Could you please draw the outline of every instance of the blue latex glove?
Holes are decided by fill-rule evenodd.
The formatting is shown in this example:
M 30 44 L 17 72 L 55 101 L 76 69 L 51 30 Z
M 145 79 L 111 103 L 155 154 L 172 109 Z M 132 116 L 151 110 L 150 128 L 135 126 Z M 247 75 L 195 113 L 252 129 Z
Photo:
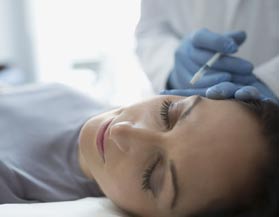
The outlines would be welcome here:
M 242 84 L 248 84 L 255 80 L 254 76 L 252 76 L 253 65 L 247 61 L 240 58 L 234 57 L 227 55 L 237 52 L 238 48 L 246 39 L 246 34 L 241 31 L 233 32 L 223 35 L 212 32 L 206 29 L 201 29 L 194 33 L 189 37 L 182 41 L 180 46 L 175 53 L 175 60 L 174 67 L 171 71 L 167 84 L 167 89 L 203 88 L 207 88 L 224 81 L 230 81 Z M 216 52 L 220 52 L 224 54 L 203 77 L 204 78 L 198 81 L 193 86 L 189 83 L 193 76 Z
M 216 85 L 207 89 L 206 92 L 206 97 L 216 99 L 221 99 L 234 98 L 242 100 L 248 99 L 252 99 L 269 100 L 274 102 L 275 103 L 279 104 L 279 100 L 278 99 L 275 95 L 265 84 L 260 81 L 256 79 L 256 81 L 255 81 L 250 84 L 245 86 L 230 82 L 223 82 Z
M 205 29 L 201 29 L 195 33 L 189 38 L 185 40 L 176 52 L 175 65 L 170 75 L 168 83 L 168 88 L 174 88 L 176 89 L 162 91 L 161 94 L 178 95 L 186 96 L 195 95 L 205 96 L 209 98 L 218 99 L 235 98 L 243 100 L 244 99 L 254 99 L 271 100 L 278 103 L 278 100 L 269 88 L 255 77 L 252 73 L 253 67 L 251 63 L 239 58 L 228 56 L 224 56 L 216 62 L 212 69 L 205 74 L 193 87 L 189 82 L 196 71 L 209 59 L 217 52 L 228 53 L 233 53 L 237 51 L 239 45 L 243 43 L 246 38 L 245 32 L 239 32 L 241 31 L 228 33 L 223 36 L 209 31 Z
M 242 100 L 251 99 L 269 100 L 279 105 L 279 100 L 271 90 L 263 83 L 255 78 L 255 81 L 250 83 L 249 85 L 243 85 L 231 82 L 222 82 L 211 87 L 207 88 L 186 89 L 182 89 L 164 90 L 159 94 L 166 95 L 179 95 L 184 96 L 199 95 L 213 99 L 223 99 L 234 98 Z

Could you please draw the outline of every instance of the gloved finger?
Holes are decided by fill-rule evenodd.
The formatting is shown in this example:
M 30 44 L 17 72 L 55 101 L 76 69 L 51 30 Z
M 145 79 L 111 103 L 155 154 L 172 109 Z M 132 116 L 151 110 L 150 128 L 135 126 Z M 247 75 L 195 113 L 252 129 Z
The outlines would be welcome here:
M 235 92 L 234 97 L 237 99 L 243 100 L 252 99 L 260 99 L 260 95 L 261 95 L 259 91 L 256 87 L 250 86 L 245 86 L 243 87 L 242 87 Z
M 186 87 L 192 88 L 190 87 L 201 88 L 207 88 L 220 83 L 223 82 L 227 81 L 231 81 L 231 79 L 232 77 L 230 73 L 222 72 L 218 72 L 210 70 L 203 76 L 203 77 L 194 84 L 193 85 L 189 83 L 189 86 Z
M 260 99 L 263 101 L 267 102 L 271 102 L 275 104 L 279 105 L 279 99 L 277 98 L 273 98 L 267 97 L 263 95 L 261 95 Z
M 205 28 L 204 28 L 197 31 L 192 35 L 191 39 L 194 46 L 202 49 L 206 49 L 215 52 L 230 53 L 234 53 L 238 50 L 238 46 L 234 40 L 230 37 L 226 36 L 213 32 L 212 32 Z
M 206 90 L 206 88 L 201 88 L 199 89 L 176 89 L 168 90 L 164 90 L 160 92 L 160 95 L 174 95 L 185 96 L 189 96 L 196 95 L 205 96 Z
M 224 55 L 214 64 L 213 68 L 217 68 L 215 69 L 226 71 L 233 72 L 241 74 L 251 74 L 253 70 L 253 65 L 249 62 L 241 58 L 230 56 Z
M 183 80 L 188 79 L 188 80 L 191 79 L 194 74 L 203 66 L 203 64 L 199 64 L 194 61 L 190 58 L 186 58 L 192 55 L 190 54 L 192 53 L 197 49 L 192 46 L 190 46 L 192 45 L 188 46 L 186 52 L 188 53 L 184 56 L 180 55 L 176 55 L 175 58 L 175 65 L 180 67 L 179 68 L 183 68 L 187 70 L 188 73 L 187 74 L 188 78 L 184 77 Z M 217 72 L 215 71 L 210 69 L 211 73 Z M 190 78 L 189 77 L 190 75 Z
M 260 93 L 266 97 L 272 98 L 276 99 L 277 98 L 276 95 L 271 91 L 273 90 L 270 90 L 268 86 L 267 86 L 263 83 L 260 81 L 258 81 L 252 84 L 252 85 L 257 88 L 260 92 Z
M 246 39 L 246 33 L 243 31 L 234 31 L 232 32 L 228 32 L 223 35 L 227 36 L 233 38 L 233 39 L 238 46 L 242 44 Z
M 176 51 L 175 56 L 175 62 L 174 67 L 170 74 L 169 81 L 169 82 L 173 88 L 178 89 L 183 89 L 187 87 L 186 85 L 190 83 L 189 82 L 192 78 L 195 73 L 196 72 L 200 69 L 201 65 L 199 65 L 192 61 L 189 57 L 191 50 L 192 46 L 188 44 L 186 45 L 181 47 Z
M 175 86 L 173 85 L 172 86 L 177 89 L 194 88 L 192 87 L 199 88 L 203 88 L 210 87 L 221 82 L 227 81 L 231 81 L 232 77 L 230 73 L 217 71 L 209 69 L 204 76 L 193 85 L 190 82 L 195 73 L 199 70 L 201 66 L 198 65 L 193 62 L 189 59 L 185 59 L 185 62 L 176 60 L 176 67 L 172 70 L 179 70 L 177 71 L 172 71 L 169 78 L 169 81 L 171 84 L 175 84 Z
M 226 55 L 222 55 L 220 59 L 212 66 L 212 69 L 220 71 L 225 71 L 240 74 L 251 74 L 251 73 L 253 69 L 253 65 L 249 62 L 243 59 L 236 57 Z M 203 65 L 214 55 L 212 52 L 196 48 L 195 50 L 194 48 L 190 54 L 190 57 L 196 64 Z
M 234 83 L 242 84 L 246 85 L 254 83 L 257 79 L 253 74 L 249 75 L 241 75 L 233 74 L 232 77 L 231 81 Z
M 214 99 L 224 99 L 233 98 L 235 93 L 241 86 L 230 82 L 223 82 L 207 89 L 206 93 L 206 97 Z

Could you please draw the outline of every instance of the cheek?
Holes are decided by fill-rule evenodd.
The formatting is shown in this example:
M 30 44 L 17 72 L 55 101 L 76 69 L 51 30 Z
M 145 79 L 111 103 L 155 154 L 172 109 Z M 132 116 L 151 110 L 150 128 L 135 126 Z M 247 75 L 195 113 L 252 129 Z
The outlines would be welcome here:
M 126 166 L 125 169 L 121 167 L 113 170 L 113 172 L 103 174 L 100 178 L 100 186 L 106 196 L 118 206 L 125 210 L 137 210 L 140 208 L 137 206 L 142 206 L 144 203 L 144 195 L 141 191 L 139 181 L 136 175 L 130 175 L 134 172 Z
M 141 169 L 136 165 L 140 165 L 140 164 L 133 161 L 124 160 L 120 161 L 119 157 L 117 163 L 116 163 L 105 165 L 104 170 L 101 172 L 100 177 L 101 181 L 100 185 L 103 185 L 105 191 L 109 193 L 118 195 L 119 194 L 130 195 L 130 192 L 140 188 L 140 185 L 138 184 L 140 180 L 139 179 L 140 175 L 139 174 Z M 124 156 L 121 157 L 124 158 Z

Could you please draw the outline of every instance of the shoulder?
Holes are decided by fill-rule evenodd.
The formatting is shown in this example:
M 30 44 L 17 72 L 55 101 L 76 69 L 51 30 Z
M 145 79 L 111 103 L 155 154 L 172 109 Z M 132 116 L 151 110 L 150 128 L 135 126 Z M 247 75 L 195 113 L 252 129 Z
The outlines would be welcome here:
M 5 86 L 1 87 L 0 92 L 1 95 L 6 95 L 22 93 L 29 93 L 41 91 L 57 90 L 58 91 L 69 90 L 74 91 L 74 89 L 70 88 L 70 87 L 60 83 L 36 83 L 34 84 L 27 84 L 20 86 Z
M 4 161 L 0 159 L 0 175 L 1 173 L 0 180 L 0 193 L 1 191 L 0 198 L 0 205 L 1 203 L 12 202 L 16 202 L 19 197 L 19 195 L 21 195 L 19 183 L 16 176 L 14 171 L 10 168 L 9 167 Z
M 88 101 L 92 100 L 92 99 L 82 92 L 76 89 L 66 85 L 59 83 L 46 83 L 40 84 L 30 84 L 14 87 L 8 87 L 4 89 L 0 92 L 0 97 L 2 101 L 6 99 L 8 101 L 13 101 L 16 99 L 17 102 L 21 102 L 22 100 L 27 101 L 31 100 L 32 101 L 46 101 L 56 99 L 55 101 L 59 101 L 59 99 L 70 100 L 74 98 L 76 99 L 81 98 Z
M 30 117 L 35 115 L 39 116 L 43 114 L 42 112 L 46 112 L 47 115 L 63 113 L 67 110 L 69 114 L 79 114 L 75 112 L 78 110 L 82 113 L 86 114 L 90 113 L 98 113 L 103 111 L 109 108 L 109 106 L 102 103 L 93 98 L 93 94 L 89 95 L 82 91 L 66 85 L 58 83 L 50 83 L 48 84 L 41 84 L 27 85 L 10 89 L 5 91 L 0 94 L 0 116 L 6 114 L 10 114 L 10 116 L 15 113 L 22 115 L 25 121 L 27 114 L 31 116 Z

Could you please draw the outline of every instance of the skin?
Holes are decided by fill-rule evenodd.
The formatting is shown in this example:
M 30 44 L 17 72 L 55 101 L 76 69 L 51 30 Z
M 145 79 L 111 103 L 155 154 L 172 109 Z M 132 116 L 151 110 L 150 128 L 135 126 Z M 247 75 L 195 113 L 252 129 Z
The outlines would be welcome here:
M 266 160 L 267 156 L 263 138 L 260 131 L 260 126 L 254 116 L 237 103 L 233 101 L 213 100 L 205 98 L 197 99 L 198 96 L 187 97 L 173 96 L 158 96 L 145 101 L 118 109 L 93 117 L 86 122 L 80 133 L 79 155 L 80 165 L 86 176 L 97 181 L 104 194 L 118 206 L 126 210 L 144 217 L 189 216 L 197 211 L 202 210 L 217 204 L 229 205 L 241 200 L 248 201 L 255 189 L 257 172 Z M 108 128 L 108 135 L 105 146 L 105 163 L 99 153 L 96 146 L 96 136 L 101 125 L 112 118 L 112 121 Z M 158 155 L 162 157 L 151 175 L 151 186 L 156 195 L 150 190 L 146 191 L 142 190 L 142 177 L 146 169 L 156 160 Z M 173 105 L 169 110 L 169 117 L 171 128 L 167 129 L 160 115 L 160 109 L 162 102 L 167 99 L 172 101 Z M 170 168 L 170 161 L 175 165 L 177 177 L 177 184 L 179 189 L 176 208 L 171 209 L 171 203 L 174 193 Z M 179 118 L 183 112 L 194 104 L 195 105 L 189 114 L 180 121 Z

